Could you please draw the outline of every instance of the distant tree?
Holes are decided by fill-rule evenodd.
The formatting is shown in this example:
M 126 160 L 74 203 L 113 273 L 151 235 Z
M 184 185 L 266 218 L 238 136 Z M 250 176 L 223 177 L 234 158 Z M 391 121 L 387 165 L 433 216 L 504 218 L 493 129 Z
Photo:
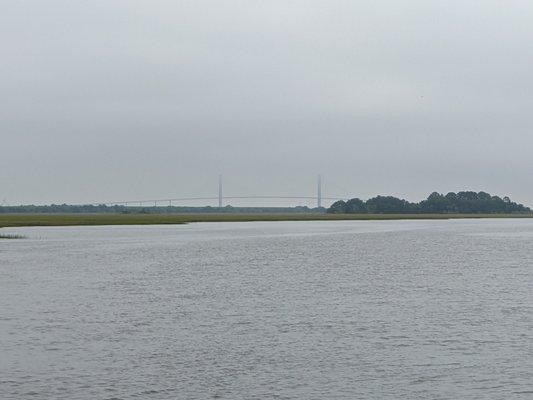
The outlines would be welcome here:
M 445 196 L 436 192 L 431 193 L 426 200 L 416 203 L 411 203 L 405 200 L 390 196 L 377 196 L 366 201 L 366 202 L 356 198 L 346 201 L 337 201 L 326 211 L 329 213 L 520 213 L 531 212 L 531 210 L 521 204 L 514 203 L 507 196 L 502 198 L 496 196 L 492 196 L 486 192 L 461 191 L 457 193 L 449 192 Z
M 441 213 L 448 212 L 450 207 L 450 203 L 449 199 L 445 196 L 436 192 L 431 193 L 427 199 L 419 203 L 419 208 L 420 212 L 429 213 Z
M 366 203 L 357 198 L 353 198 L 353 199 L 348 200 L 345 205 L 345 212 L 348 213 L 365 213 L 367 212 L 365 204 Z
M 483 201 L 490 201 L 491 199 L 491 195 L 488 193 L 481 191 L 477 193 L 478 200 Z
M 336 214 L 342 214 L 347 213 L 347 204 L 344 200 L 340 200 L 335 202 L 328 208 L 327 213 Z
M 414 211 L 414 207 L 412 207 L 410 203 L 405 200 L 401 199 L 391 196 L 378 196 L 367 200 L 366 204 L 366 208 L 369 213 L 404 213 Z
M 499 213 L 505 212 L 506 204 L 503 199 L 497 196 L 492 196 L 490 202 L 490 207 L 492 211 L 492 212 Z

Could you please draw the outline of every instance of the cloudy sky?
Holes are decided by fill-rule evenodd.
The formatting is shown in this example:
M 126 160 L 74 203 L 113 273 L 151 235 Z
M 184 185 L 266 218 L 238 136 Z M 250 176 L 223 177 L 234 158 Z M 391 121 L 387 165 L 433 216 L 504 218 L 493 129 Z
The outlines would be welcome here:
M 0 13 L 0 199 L 10 203 L 89 202 L 155 198 L 216 195 L 218 173 L 224 174 L 226 195 L 289 194 L 314 195 L 316 174 L 323 174 L 325 195 L 368 198 L 376 194 L 390 194 L 417 201 L 433 191 L 486 190 L 533 206 L 533 2 L 509 0 L 432 1 L 426 0 L 319 1 L 119 0 L 3 0 Z M 296 200 L 287 204 L 306 204 Z

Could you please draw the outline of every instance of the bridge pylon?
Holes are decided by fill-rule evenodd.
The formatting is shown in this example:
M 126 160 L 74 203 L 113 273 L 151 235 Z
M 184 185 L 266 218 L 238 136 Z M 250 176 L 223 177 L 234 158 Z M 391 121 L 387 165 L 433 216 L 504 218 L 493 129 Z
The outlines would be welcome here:
M 223 175 L 219 174 L 218 183 L 218 207 L 221 208 L 223 207 L 223 193 L 222 180 L 222 176 Z
M 322 181 L 320 173 L 317 178 L 317 206 L 318 208 L 322 207 Z

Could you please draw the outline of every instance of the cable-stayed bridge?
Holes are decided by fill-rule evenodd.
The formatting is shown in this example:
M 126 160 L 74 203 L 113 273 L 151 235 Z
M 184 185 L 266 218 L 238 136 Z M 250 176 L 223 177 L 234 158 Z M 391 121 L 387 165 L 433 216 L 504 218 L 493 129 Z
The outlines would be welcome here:
M 218 207 L 223 207 L 226 201 L 231 200 L 261 199 L 270 200 L 286 199 L 289 200 L 316 200 L 316 207 L 322 207 L 322 200 L 330 200 L 334 201 L 343 199 L 340 197 L 330 197 L 322 195 L 322 179 L 318 174 L 316 192 L 316 196 L 280 195 L 232 195 L 226 196 L 223 192 L 223 187 L 222 176 L 219 176 L 218 187 L 218 196 L 206 197 L 197 197 L 193 196 L 189 197 L 161 198 L 129 200 L 111 201 L 92 203 L 92 205 L 102 205 L 145 206 L 170 206 L 189 201 L 214 201 L 218 200 Z

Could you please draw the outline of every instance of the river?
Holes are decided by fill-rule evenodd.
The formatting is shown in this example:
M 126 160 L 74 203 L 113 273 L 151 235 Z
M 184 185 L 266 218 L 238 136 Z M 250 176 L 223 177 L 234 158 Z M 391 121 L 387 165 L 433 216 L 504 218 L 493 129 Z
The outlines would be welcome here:
M 0 399 L 375 399 L 533 399 L 533 219 L 490 219 L 437 221 L 351 221 L 204 223 L 170 226 L 133 226 L 30 228 L 3 229 L 3 233 L 24 234 L 28 239 L 0 241 Z

